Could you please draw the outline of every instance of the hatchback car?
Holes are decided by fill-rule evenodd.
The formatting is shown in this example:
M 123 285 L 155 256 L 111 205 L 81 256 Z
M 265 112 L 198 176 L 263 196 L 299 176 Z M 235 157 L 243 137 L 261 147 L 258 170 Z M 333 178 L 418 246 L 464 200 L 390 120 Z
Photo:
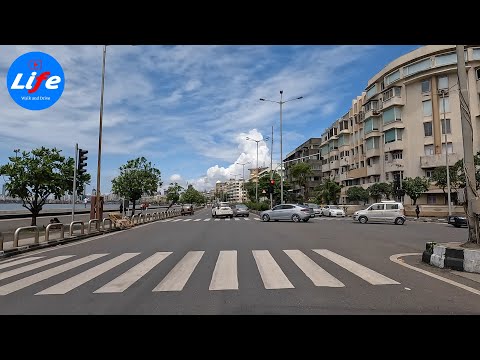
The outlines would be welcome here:
M 305 205 L 291 204 L 282 204 L 276 206 L 269 210 L 264 211 L 260 213 L 260 217 L 262 221 L 267 222 L 271 220 L 276 221 L 283 220 L 287 220 L 295 222 L 303 221 L 307 223 L 313 213 L 313 209 L 312 209 Z
M 181 208 L 181 215 L 185 215 L 189 214 L 190 215 L 194 215 L 194 213 L 193 204 L 183 204 Z
M 314 210 L 314 215 L 311 217 L 320 216 L 321 216 L 321 208 L 318 204 L 312 203 L 308 203 L 307 205 Z
M 326 216 L 333 217 L 331 216 L 340 217 L 344 217 L 346 216 L 345 211 L 338 206 L 336 205 L 327 205 L 323 207 L 322 207 L 320 211 L 321 215 Z
M 212 207 L 212 218 L 222 217 L 223 216 L 233 218 L 233 211 L 228 202 L 221 202 L 216 206 Z
M 231 205 L 231 207 L 233 211 L 233 216 L 235 217 L 239 216 L 246 217 L 244 216 L 249 217 L 249 211 L 248 207 L 244 204 L 234 204 L 236 205 Z
M 468 227 L 467 218 L 464 216 L 449 216 L 448 219 L 448 224 L 450 224 L 456 227 L 461 227 L 463 226 Z
M 371 205 L 367 208 L 363 210 L 356 211 L 353 216 L 353 221 L 358 221 L 363 224 L 370 222 L 388 222 L 393 223 L 397 225 L 404 225 L 406 218 L 404 214 L 404 207 L 402 203 L 394 201 L 383 201 L 379 203 L 375 203 Z

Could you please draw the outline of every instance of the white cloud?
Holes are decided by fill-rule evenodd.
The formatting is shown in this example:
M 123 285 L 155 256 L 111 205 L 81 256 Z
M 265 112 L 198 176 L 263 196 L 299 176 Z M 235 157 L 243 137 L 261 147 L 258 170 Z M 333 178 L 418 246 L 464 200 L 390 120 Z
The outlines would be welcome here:
M 174 174 L 170 176 L 170 182 L 178 182 L 176 183 L 182 182 L 182 176 L 179 174 Z

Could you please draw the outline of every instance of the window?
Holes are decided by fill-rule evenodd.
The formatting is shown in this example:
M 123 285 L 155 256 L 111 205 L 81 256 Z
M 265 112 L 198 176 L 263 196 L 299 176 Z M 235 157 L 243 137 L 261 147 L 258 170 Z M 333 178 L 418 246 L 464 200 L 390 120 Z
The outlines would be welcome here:
M 385 132 L 385 143 L 388 143 L 396 141 L 396 129 L 391 129 Z
M 392 152 L 392 157 L 394 160 L 398 160 L 402 159 L 403 155 L 403 152 L 401 151 L 394 151 L 396 152 Z
M 366 98 L 369 98 L 375 95 L 376 93 L 376 85 L 373 86 L 369 89 L 366 91 Z
M 442 134 L 451 134 L 451 132 L 450 119 L 441 119 L 441 122 Z M 445 121 L 446 123 L 446 129 L 445 128 Z M 446 131 L 445 133 L 445 129 Z
M 425 136 L 432 136 L 433 131 L 432 130 L 432 122 L 425 122 L 424 124 L 423 122 L 424 128 L 424 132 Z
M 389 108 L 390 109 L 384 111 L 382 115 L 384 125 L 395 121 L 401 121 L 401 111 L 399 107 L 395 107 L 396 106 Z
M 476 71 L 476 79 L 479 80 L 480 80 L 480 68 L 477 68 Z
M 443 77 L 438 77 L 438 89 L 448 89 L 448 77 L 446 76 L 441 76 Z
M 449 105 L 449 97 L 444 97 L 446 98 L 440 98 L 439 101 L 439 111 L 442 115 L 445 112 L 450 112 Z M 445 111 L 444 108 L 444 102 L 445 104 Z
M 406 66 L 403 69 L 404 76 L 408 76 L 428 69 L 431 67 L 431 60 L 429 59 L 425 59 L 414 64 Z
M 437 198 L 436 194 L 427 194 L 427 204 L 431 205 L 436 204 L 436 198 Z
M 370 166 L 368 167 L 372 166 L 371 163 L 371 158 L 368 158 L 367 161 L 367 166 Z
M 385 85 L 388 85 L 394 82 L 399 79 L 400 79 L 400 70 L 398 70 L 386 76 L 384 82 L 385 80 Z
M 435 66 L 443 66 L 457 63 L 457 57 L 456 52 L 452 52 L 452 53 L 445 54 L 436 56 L 435 59 Z
M 480 60 L 480 48 L 475 48 L 477 49 L 473 49 L 473 59 L 476 60 Z
M 378 109 L 378 102 L 377 100 L 373 100 L 368 102 L 365 104 L 365 112 L 367 112 L 371 110 L 375 110 Z
M 374 131 L 378 130 L 378 123 L 376 120 L 376 119 L 370 117 L 370 118 L 367 119 L 364 124 L 364 133 L 367 134 L 373 131 Z
M 389 160 L 389 156 L 387 152 L 384 157 L 384 160 L 387 161 Z
M 450 142 L 447 143 L 448 154 L 453 154 L 453 144 Z M 445 143 L 442 143 L 442 154 L 445 154 Z
M 385 178 L 388 182 L 389 178 L 389 173 L 387 173 L 389 172 L 385 173 Z
M 422 81 L 421 85 L 421 89 L 422 93 L 430 93 L 430 80 L 424 80 L 426 81 Z
M 379 137 L 371 137 L 367 139 L 365 143 L 366 143 L 366 150 L 377 149 L 379 148 Z
M 428 145 L 424 145 L 424 151 L 425 155 L 434 155 L 434 145 L 432 144 Z
M 400 95 L 401 97 L 401 87 L 394 87 L 384 92 L 382 95 L 383 102 L 384 102 L 395 96 L 399 97 Z
M 422 102 L 423 108 L 423 116 L 432 116 L 432 100 L 427 100 Z
M 425 171 L 425 177 L 430 178 L 432 177 L 434 170 L 435 169 L 428 169 L 426 170 Z
M 386 206 L 386 210 L 397 210 L 398 208 L 398 204 L 385 204 Z

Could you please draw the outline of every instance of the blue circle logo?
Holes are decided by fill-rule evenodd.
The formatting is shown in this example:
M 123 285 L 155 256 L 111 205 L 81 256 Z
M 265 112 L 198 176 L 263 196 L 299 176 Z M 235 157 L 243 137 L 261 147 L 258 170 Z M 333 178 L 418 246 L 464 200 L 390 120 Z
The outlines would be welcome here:
M 43 110 L 50 107 L 58 101 L 62 94 L 64 89 L 65 81 L 64 73 L 62 68 L 55 58 L 43 52 L 29 52 L 18 57 L 12 64 L 9 69 L 6 80 L 7 82 L 7 88 L 13 100 L 19 105 L 28 110 Z

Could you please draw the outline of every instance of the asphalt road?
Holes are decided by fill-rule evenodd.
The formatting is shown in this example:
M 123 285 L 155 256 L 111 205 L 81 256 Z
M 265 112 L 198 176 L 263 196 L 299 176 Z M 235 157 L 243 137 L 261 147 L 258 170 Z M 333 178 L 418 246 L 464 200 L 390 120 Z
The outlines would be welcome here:
M 445 224 L 407 222 L 404 226 L 353 223 L 351 219 L 313 219 L 307 223 L 277 222 L 263 223 L 253 214 L 246 218 L 212 220 L 209 209 L 202 209 L 193 215 L 144 224 L 127 231 L 112 233 L 74 243 L 29 253 L 0 262 L 0 314 L 480 314 L 480 280 L 467 279 L 449 270 L 439 269 L 421 263 L 421 254 L 427 241 L 464 241 L 467 229 L 458 229 Z M 417 254 L 400 257 L 397 263 L 391 260 L 396 254 Z

